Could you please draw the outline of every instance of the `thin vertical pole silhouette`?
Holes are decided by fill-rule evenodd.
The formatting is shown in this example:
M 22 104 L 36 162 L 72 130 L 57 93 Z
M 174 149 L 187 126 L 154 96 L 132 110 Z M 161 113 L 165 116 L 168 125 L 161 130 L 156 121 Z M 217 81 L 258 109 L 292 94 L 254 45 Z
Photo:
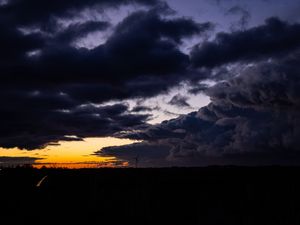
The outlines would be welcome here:
M 139 155 L 138 154 L 135 158 L 135 168 L 138 168 L 139 159 Z

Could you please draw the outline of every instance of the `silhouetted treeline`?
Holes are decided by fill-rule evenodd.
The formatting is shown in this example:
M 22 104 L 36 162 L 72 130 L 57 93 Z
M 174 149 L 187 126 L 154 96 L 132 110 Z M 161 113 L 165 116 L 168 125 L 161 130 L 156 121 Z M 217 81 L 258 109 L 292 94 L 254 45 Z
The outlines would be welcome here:
M 155 225 L 159 224 L 168 225 L 223 225 L 263 224 L 276 225 L 300 224 L 300 181 L 300 167 L 277 167 L 225 167 L 138 169 L 133 168 L 121 169 L 85 169 L 77 170 L 18 168 L 14 169 L 1 169 L 0 174 L 0 188 L 1 198 L 0 225 L 13 224 L 101 224 L 110 225 L 144 224 Z M 44 176 L 48 176 L 39 187 L 35 186 Z

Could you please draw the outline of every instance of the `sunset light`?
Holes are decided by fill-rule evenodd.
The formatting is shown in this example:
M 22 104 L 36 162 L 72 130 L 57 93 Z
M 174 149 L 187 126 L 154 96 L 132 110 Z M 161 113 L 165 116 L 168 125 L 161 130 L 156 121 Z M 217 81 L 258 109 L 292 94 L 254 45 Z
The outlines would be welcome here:
M 35 167 L 40 168 L 44 166 L 49 167 L 56 167 L 79 168 L 94 168 L 119 165 L 126 165 L 126 162 L 118 163 L 115 157 L 100 157 L 92 154 L 104 147 L 114 146 L 118 146 L 135 143 L 136 142 L 128 139 L 120 139 L 108 137 L 109 138 L 88 138 L 83 141 L 62 141 L 54 145 L 50 145 L 43 149 L 33 150 L 30 151 L 22 150 L 16 148 L 12 149 L 8 149 L 0 148 L 0 156 L 17 157 L 29 157 L 38 158 L 34 164 Z

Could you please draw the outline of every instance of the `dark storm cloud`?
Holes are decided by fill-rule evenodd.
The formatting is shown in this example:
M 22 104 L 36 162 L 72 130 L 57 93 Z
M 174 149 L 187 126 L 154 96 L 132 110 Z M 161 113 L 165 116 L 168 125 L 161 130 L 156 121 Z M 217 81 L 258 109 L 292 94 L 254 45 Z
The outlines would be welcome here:
M 181 80 L 180 75 L 187 74 L 187 68 L 189 64 L 189 56 L 181 52 L 178 47 L 183 39 L 198 35 L 212 28 L 210 23 L 199 24 L 190 19 L 181 17 L 167 17 L 172 11 L 167 5 L 154 1 L 65 1 L 60 3 L 56 2 L 22 1 L 10 1 L 7 5 L 1 6 L 0 23 L 0 29 L 3 34 L 0 38 L 0 52 L 1 86 L 0 96 L 2 106 L 0 112 L 2 120 L 0 131 L 0 147 L 18 147 L 24 149 L 42 148 L 49 144 L 56 143 L 61 140 L 80 140 L 86 137 L 108 136 L 120 131 L 143 125 L 147 127 L 148 114 L 139 115 L 131 114 L 127 105 L 97 106 L 93 104 L 111 100 L 120 100 L 129 98 L 154 96 L 167 90 Z M 130 3 L 139 3 L 149 6 L 143 11 L 136 11 L 129 15 L 114 28 L 106 43 L 92 49 L 76 48 L 70 44 L 94 31 L 103 31 L 110 25 L 108 21 L 89 21 L 70 24 L 64 28 L 58 26 L 57 19 L 73 16 L 78 12 L 86 8 L 102 9 Z M 34 29 L 41 29 L 35 33 Z
M 148 12 L 143 11 L 132 14 L 119 24 L 115 32 L 105 45 L 90 51 L 73 48 L 69 46 L 53 45 L 43 47 L 34 40 L 28 44 L 25 37 L 30 39 L 30 35 L 23 35 L 17 31 L 11 32 L 26 44 L 19 49 L 15 46 L 7 44 L 13 39 L 7 38 L 2 42 L 4 46 L 18 51 L 10 62 L 2 61 L 2 79 L 7 83 L 1 91 L 2 103 L 1 114 L 3 121 L 0 131 L 1 135 L 0 143 L 1 147 L 17 147 L 29 149 L 41 148 L 48 144 L 62 140 L 79 140 L 76 138 L 65 137 L 65 135 L 72 135 L 79 138 L 94 136 L 106 136 L 130 127 L 145 124 L 150 115 L 129 115 L 127 105 L 118 105 L 107 107 L 93 107 L 89 102 L 99 102 L 112 99 L 123 99 L 128 97 L 154 95 L 161 91 L 165 91 L 172 82 L 176 82 L 175 78 L 171 83 L 165 78 L 163 83 L 159 78 L 142 78 L 128 79 L 145 74 L 166 74 L 175 72 L 184 64 L 188 57 L 179 51 L 173 42 L 179 42 L 181 36 L 196 34 L 201 31 L 197 24 L 188 19 L 168 20 L 162 19 L 157 10 Z M 42 55 L 32 59 L 25 56 L 26 51 L 42 48 Z M 78 28 L 90 31 L 85 24 L 78 27 L 70 27 L 64 32 L 79 37 L 69 29 Z M 170 38 L 170 41 L 160 41 L 162 37 Z M 61 39 L 62 34 L 58 34 L 57 39 Z M 80 107 L 85 103 L 90 107 Z M 180 67 L 174 68 L 173 63 Z M 188 25 L 186 29 L 181 27 Z
M 211 28 L 209 23 L 202 24 L 198 24 L 187 18 L 167 19 L 162 18 L 161 14 L 164 14 L 165 9 L 158 8 L 148 11 L 141 11 L 131 14 L 120 23 L 105 44 L 99 46 L 93 50 L 81 49 L 76 49 L 70 46 L 52 45 L 41 48 L 42 51 L 40 57 L 28 57 L 21 62 L 22 64 L 18 67 L 3 74 L 2 79 L 6 82 L 22 82 L 22 84 L 27 82 L 40 84 L 59 83 L 94 82 L 119 83 L 123 83 L 143 75 L 160 76 L 173 74 L 184 73 L 189 63 L 189 57 L 183 53 L 178 48 L 178 43 L 184 38 L 199 34 Z M 27 76 L 19 76 L 20 70 Z
M 17 60 L 19 60 L 19 58 L 24 57 L 27 51 L 34 50 L 41 48 L 44 44 L 44 41 L 41 36 L 37 34 L 33 34 L 24 36 L 21 32 L 15 29 L 15 27 L 11 27 L 11 24 L 6 24 L 5 21 L 0 21 L 0 29 L 1 33 L 0 40 L 0 50 L 1 48 L 0 55 L 0 66 L 5 69 L 8 67 Z M 2 68 L 2 73 L 4 72 Z M 12 62 L 10 61 L 15 60 Z M 1 20 L 1 15 L 0 18 Z
M 214 41 L 209 42 L 205 42 L 198 46 L 195 46 L 191 53 L 191 60 L 194 67 L 212 67 L 237 61 L 255 61 L 262 58 L 274 57 L 279 56 L 300 47 L 300 24 L 290 24 L 275 18 L 270 18 L 266 20 L 265 25 L 258 26 L 244 31 L 238 31 L 231 33 L 219 33 Z
M 35 0 L 9 0 L 8 3 L 0 7 L 0 14 L 13 17 L 16 24 L 21 25 L 28 25 L 44 23 L 48 22 L 52 17 L 71 17 L 75 15 L 81 10 L 88 8 L 98 9 L 100 11 L 108 7 L 117 7 L 121 5 L 132 4 L 137 3 L 135 4 L 149 5 L 149 6 L 157 4 L 160 1 L 154 0 L 88 0 L 84 1 L 78 0 L 73 0 L 55 1 L 47 0 L 43 1 Z
M 268 109 L 279 110 L 299 110 L 300 103 L 299 82 L 299 53 L 290 56 L 289 60 L 285 60 L 282 62 L 275 60 L 269 63 L 264 64 L 257 67 L 247 69 L 243 72 L 245 75 L 220 83 L 209 89 L 206 92 L 214 102 L 221 104 L 224 102 L 228 102 L 234 106 L 242 108 L 252 108 L 258 110 Z
M 0 167 L 2 166 L 17 165 L 30 164 L 35 163 L 36 160 L 39 160 L 43 158 L 31 157 L 14 157 L 0 156 Z
M 107 106 L 103 106 L 99 107 L 89 104 L 61 110 L 49 110 L 38 108 L 27 108 L 23 107 L 21 111 L 13 110 L 1 111 L 1 115 L 3 119 L 0 131 L 0 146 L 8 148 L 17 147 L 24 149 L 31 149 L 42 148 L 51 143 L 55 143 L 61 140 L 69 141 L 80 140 L 86 137 L 94 137 L 109 136 L 116 132 L 132 127 L 145 124 L 149 116 L 150 115 L 133 115 L 128 113 L 128 105 L 118 104 Z
M 127 137 L 146 141 L 148 143 L 159 143 L 170 148 L 169 153 L 164 162 L 170 165 L 197 165 L 220 164 L 239 164 L 250 165 L 273 164 L 299 164 L 300 154 L 299 150 L 300 120 L 300 72 L 300 55 L 296 52 L 284 58 L 258 64 L 241 72 L 240 76 L 225 81 L 207 89 L 207 93 L 211 98 L 212 102 L 207 106 L 199 109 L 199 111 L 151 126 L 143 130 L 126 133 L 120 133 L 118 137 Z M 118 146 L 111 152 L 118 152 Z M 125 159 L 125 155 L 121 155 L 119 159 Z
M 138 165 L 147 166 L 162 166 L 165 162 L 165 157 L 167 157 L 169 153 L 169 147 L 164 145 L 163 145 L 144 142 L 142 143 L 135 143 L 135 144 L 116 147 L 106 147 L 102 149 L 97 152 L 95 152 L 95 155 L 108 156 L 108 157 L 112 156 L 121 159 L 130 163 L 130 165 L 134 165 L 136 163 L 136 159 L 138 159 Z

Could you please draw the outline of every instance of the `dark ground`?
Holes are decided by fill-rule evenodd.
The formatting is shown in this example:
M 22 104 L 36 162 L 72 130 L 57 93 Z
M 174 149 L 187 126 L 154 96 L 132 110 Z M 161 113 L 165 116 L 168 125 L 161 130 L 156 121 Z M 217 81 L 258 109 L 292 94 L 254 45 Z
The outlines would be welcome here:
M 195 224 L 212 225 L 244 225 L 253 224 L 278 225 L 300 225 L 300 168 L 274 167 L 256 168 L 234 167 L 211 167 L 203 168 L 139 169 L 90 169 L 74 170 L 44 169 L 40 170 L 32 169 L 4 169 L 0 171 L 0 225 L 15 224 L 84 224 L 125 225 L 144 224 L 155 225 L 159 224 L 168 225 L 191 225 Z M 35 186 L 44 175 L 49 175 L 39 188 Z

